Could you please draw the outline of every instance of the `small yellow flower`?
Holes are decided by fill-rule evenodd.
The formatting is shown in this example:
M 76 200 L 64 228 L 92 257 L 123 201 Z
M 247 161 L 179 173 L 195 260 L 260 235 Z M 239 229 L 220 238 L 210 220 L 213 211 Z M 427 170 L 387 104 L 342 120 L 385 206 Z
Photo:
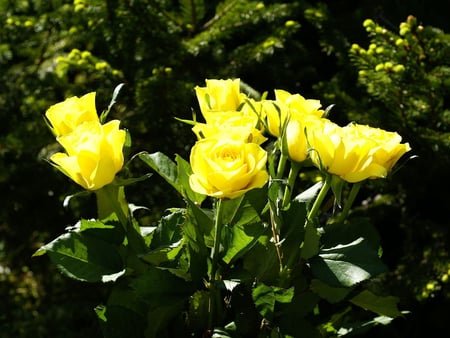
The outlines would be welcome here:
M 95 102 L 95 92 L 91 92 L 79 98 L 75 96 L 69 98 L 64 101 L 51 106 L 46 112 L 45 115 L 49 123 L 51 129 L 55 136 L 60 136 L 65 135 L 73 131 L 76 127 L 85 122 L 90 121 L 97 121 L 99 120 L 96 109 Z
M 95 190 L 99 189 L 113 181 L 117 172 L 121 170 L 124 160 L 122 151 L 125 140 L 126 132 L 119 129 L 120 120 L 113 120 L 103 125 L 98 121 L 89 121 L 77 127 L 72 133 L 61 136 L 57 138 L 58 142 L 62 145 L 67 153 L 56 153 L 52 155 L 50 159 L 57 168 L 78 184 L 88 190 Z
M 239 140 L 224 138 L 211 137 L 197 141 L 191 150 L 190 159 L 193 173 L 189 179 L 191 188 L 195 191 L 199 193 L 217 198 L 236 198 L 253 189 L 263 187 L 266 183 L 268 179 L 268 174 L 265 168 L 267 157 L 266 151 L 258 145 L 254 143 L 249 143 Z
M 208 121 L 209 116 L 215 112 L 220 111 L 236 111 L 246 98 L 246 94 L 240 93 L 240 79 L 228 79 L 226 80 L 206 79 L 206 87 L 202 87 L 196 86 L 195 89 L 196 95 L 199 103 L 200 109 L 206 121 Z
M 268 139 L 263 135 L 261 130 L 257 129 L 258 119 L 256 114 L 250 114 L 240 111 L 227 111 L 225 112 L 216 112 L 212 115 L 210 117 L 207 123 L 197 123 L 192 129 L 198 139 L 213 137 L 223 137 L 227 136 L 230 138 L 242 140 L 245 142 L 250 142 L 258 144 L 261 144 Z
M 318 117 L 324 116 L 324 111 L 319 108 L 321 108 L 321 104 L 319 100 L 311 99 L 306 99 L 299 94 L 292 94 L 287 91 L 278 89 L 279 90 L 275 90 L 275 101 L 271 104 L 272 108 L 267 110 L 266 114 L 267 118 L 267 125 L 270 133 L 276 137 L 281 136 L 280 132 L 287 120 L 302 120 L 304 116 L 312 115 Z
M 308 156 L 308 149 L 309 147 L 307 139 L 308 131 L 316 127 L 320 127 L 321 123 L 320 118 L 312 115 L 299 120 L 292 120 L 288 122 L 286 129 L 286 135 L 285 133 L 288 154 L 289 158 L 294 161 L 299 162 L 303 162 Z

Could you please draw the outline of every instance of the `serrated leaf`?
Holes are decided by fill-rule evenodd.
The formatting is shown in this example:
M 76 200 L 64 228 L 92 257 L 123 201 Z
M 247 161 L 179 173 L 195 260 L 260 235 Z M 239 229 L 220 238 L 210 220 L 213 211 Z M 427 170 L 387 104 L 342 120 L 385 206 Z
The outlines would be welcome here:
M 153 265 L 159 265 L 162 263 L 175 260 L 183 246 L 182 243 L 182 239 L 177 242 L 152 250 L 151 251 L 140 256 L 140 258 L 149 263 Z
M 290 303 L 294 295 L 294 288 L 285 289 L 278 287 L 272 286 L 268 286 L 262 283 L 261 283 L 252 289 L 252 297 L 254 301 L 256 308 L 263 317 L 269 320 L 272 320 L 274 315 L 275 305 L 276 302 L 283 303 Z
M 165 215 L 161 218 L 155 231 L 154 230 L 153 238 L 151 244 L 151 249 L 156 249 L 160 247 L 169 247 L 175 243 L 179 242 L 182 237 L 182 225 L 184 221 L 184 217 L 185 209 L 172 209 L 169 214 Z
M 236 260 L 241 257 L 252 248 L 254 244 L 258 241 L 259 237 L 265 233 L 267 229 L 260 221 L 256 223 L 242 224 L 237 224 L 230 228 L 225 226 L 224 231 L 228 231 L 227 241 L 226 245 L 227 249 L 223 257 L 223 261 L 228 264 Z
M 112 245 L 100 239 L 76 232 L 70 232 L 62 235 L 39 249 L 33 256 L 38 256 L 46 253 L 57 267 L 67 276 L 77 280 L 89 282 L 107 282 L 116 280 L 125 273 L 122 259 L 116 248 Z
M 167 156 L 160 152 L 156 152 L 151 154 L 144 152 L 138 155 L 140 159 L 156 172 L 171 185 L 179 192 L 181 193 L 179 185 L 177 179 L 177 172 L 178 172 L 176 164 Z
M 319 250 L 320 238 L 320 234 L 312 222 L 307 222 L 305 227 L 304 240 L 301 246 L 301 252 L 300 256 L 305 259 L 308 259 L 318 254 Z
M 379 315 L 394 318 L 401 316 L 401 312 L 398 310 L 397 305 L 399 301 L 399 297 L 387 296 L 379 296 L 375 294 L 368 290 L 365 290 L 360 293 L 354 297 L 350 299 L 352 303 L 367 310 L 374 312 Z
M 310 264 L 313 274 L 322 281 L 333 287 L 350 287 L 379 274 L 386 270 L 385 266 L 378 257 L 378 252 L 366 241 L 362 237 L 350 243 L 343 245 L 338 245 L 334 247 L 321 249 L 318 256 L 314 257 L 310 260 Z
M 257 242 L 259 238 L 267 229 L 261 221 L 259 216 L 255 209 L 243 198 L 227 201 L 223 204 L 224 208 L 224 215 L 229 217 L 224 217 L 224 221 L 227 225 L 223 227 L 224 238 L 223 236 L 222 243 L 225 251 L 222 259 L 228 264 L 241 257 Z
M 123 227 L 121 224 L 114 220 L 102 222 L 97 220 L 88 220 L 82 219 L 79 223 L 78 231 L 90 236 L 96 237 L 109 243 L 120 245 L 123 241 L 125 236 L 125 232 Z

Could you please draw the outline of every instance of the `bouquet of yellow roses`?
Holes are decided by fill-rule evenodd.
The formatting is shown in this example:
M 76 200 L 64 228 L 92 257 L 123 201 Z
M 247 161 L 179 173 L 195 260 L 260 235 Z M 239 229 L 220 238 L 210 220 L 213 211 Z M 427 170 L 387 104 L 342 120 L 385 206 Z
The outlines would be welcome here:
M 376 231 L 367 219 L 353 216 L 350 211 L 361 186 L 366 180 L 385 178 L 400 159 L 410 148 L 397 133 L 354 123 L 341 127 L 327 118 L 330 108 L 324 109 L 319 101 L 278 89 L 274 91 L 274 99 L 252 97 L 241 91 L 240 79 L 215 80 L 209 79 L 204 87 L 196 86 L 195 92 L 204 122 L 182 121 L 191 126 L 197 140 L 191 149 L 189 162 L 177 155 L 173 160 L 162 153 L 142 152 L 134 155 L 152 169 L 149 174 L 136 178 L 122 178 L 124 163 L 123 149 L 129 145 L 127 134 L 118 120 L 105 121 L 120 87 L 114 93 L 110 106 L 98 117 L 95 105 L 95 93 L 70 98 L 49 108 L 44 117 L 62 149 L 50 157 L 49 162 L 86 190 L 97 195 L 97 219 L 81 219 L 65 233 L 39 249 L 34 256 L 47 254 L 66 276 L 82 281 L 97 283 L 113 283 L 109 298 L 95 309 L 105 337 L 312 337 L 341 336 L 370 325 L 385 324 L 401 314 L 397 307 L 397 297 L 376 294 L 367 281 L 387 270 L 380 257 L 380 244 Z M 152 173 L 160 174 L 178 193 L 185 202 L 185 208 L 169 208 L 155 227 L 141 226 L 134 214 L 136 207 L 126 201 L 125 186 L 147 179 Z M 350 315 L 353 309 L 363 309 L 365 315 L 357 320 Z

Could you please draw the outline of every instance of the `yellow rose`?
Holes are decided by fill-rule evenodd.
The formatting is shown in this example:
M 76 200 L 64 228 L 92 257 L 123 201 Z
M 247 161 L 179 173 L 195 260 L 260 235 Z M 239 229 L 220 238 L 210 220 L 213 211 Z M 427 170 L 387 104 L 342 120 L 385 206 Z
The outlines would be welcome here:
M 251 189 L 263 187 L 268 179 L 268 174 L 265 168 L 267 157 L 267 152 L 258 145 L 254 143 L 249 143 L 239 140 L 212 137 L 199 140 L 195 144 L 191 149 L 190 160 L 193 173 L 189 179 L 191 188 L 195 191 L 202 194 L 218 198 L 235 198 L 240 196 Z
M 79 125 L 87 121 L 97 121 L 99 120 L 96 109 L 95 102 L 95 92 L 91 92 L 79 98 L 75 96 L 69 98 L 64 101 L 51 106 L 46 112 L 45 115 L 55 136 L 59 136 L 67 134 L 71 132 Z
M 396 133 L 390 133 L 377 129 L 352 125 L 342 128 L 328 120 L 322 118 L 323 124 L 321 128 L 314 128 L 308 131 L 308 141 L 310 145 L 310 155 L 313 162 L 316 166 L 330 173 L 338 176 L 348 182 L 355 183 L 366 179 L 379 178 L 384 178 L 395 163 L 404 153 L 410 149 L 408 144 L 400 144 L 401 140 Z
M 199 139 L 212 137 L 216 136 L 218 138 L 226 137 L 234 139 L 242 140 L 246 142 L 250 142 L 260 144 L 267 140 L 260 130 L 254 127 L 259 123 L 256 115 L 250 116 L 240 111 L 228 111 L 226 112 L 217 112 L 209 118 L 208 123 L 197 123 L 192 129 Z
M 319 100 L 310 99 L 306 99 L 299 94 L 292 94 L 284 90 L 276 89 L 275 91 L 275 100 L 270 102 L 272 107 L 268 106 L 266 110 L 268 128 L 270 133 L 276 137 L 280 137 L 280 132 L 287 120 L 291 121 L 294 120 L 301 120 L 308 116 L 321 117 L 324 115 L 324 111 L 319 108 L 321 108 L 321 104 Z
M 287 125 L 285 135 L 288 155 L 290 159 L 296 162 L 302 162 L 308 158 L 308 151 L 309 147 L 307 139 L 308 131 L 313 128 L 321 126 L 321 118 L 316 117 L 312 116 L 302 118 L 302 120 L 290 120 Z
M 228 80 L 206 79 L 206 87 L 202 87 L 196 86 L 195 88 L 196 96 L 198 100 L 201 112 L 207 122 L 211 113 L 219 111 L 236 111 L 247 96 L 240 92 L 240 79 L 226 79 Z
M 353 124 L 343 127 L 343 129 L 347 136 L 357 139 L 364 139 L 371 144 L 373 141 L 376 145 L 371 149 L 370 153 L 374 162 L 384 167 L 388 171 L 390 171 L 400 158 L 407 152 L 411 150 L 409 143 L 401 143 L 402 139 L 400 135 L 395 132 L 391 132 L 378 128 L 371 127 L 367 125 Z
M 272 135 L 276 137 L 280 137 L 285 124 L 289 113 L 288 109 L 283 102 L 278 102 L 274 100 L 265 100 L 264 105 L 267 126 L 268 132 Z
M 320 110 L 321 104 L 319 100 L 311 99 L 306 99 L 299 94 L 292 94 L 287 91 L 278 89 L 275 92 L 276 101 L 282 104 L 288 108 L 291 114 L 310 115 L 314 115 L 318 117 L 322 117 L 325 111 Z
M 57 138 L 58 142 L 64 147 L 67 153 L 55 153 L 50 159 L 56 167 L 78 184 L 88 190 L 95 190 L 99 189 L 113 181 L 117 172 L 121 170 L 124 160 L 122 151 L 125 140 L 126 132 L 119 129 L 120 120 L 113 120 L 103 125 L 96 121 L 87 122 L 79 126 L 71 133 Z

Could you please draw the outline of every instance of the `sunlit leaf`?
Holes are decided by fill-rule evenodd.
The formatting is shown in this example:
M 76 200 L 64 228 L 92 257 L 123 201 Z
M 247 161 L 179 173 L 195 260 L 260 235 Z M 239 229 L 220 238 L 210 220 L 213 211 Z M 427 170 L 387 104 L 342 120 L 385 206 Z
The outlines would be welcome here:
M 384 272 L 386 268 L 379 258 L 378 253 L 369 243 L 362 238 L 360 238 L 350 243 L 341 245 L 330 248 L 325 248 L 321 249 L 318 256 L 313 257 L 310 261 L 312 271 L 317 278 L 331 286 L 336 287 L 350 287 L 360 282 Z
M 162 263 L 176 259 L 179 253 L 182 248 L 182 240 L 153 250 L 140 256 L 140 258 L 149 263 L 154 265 L 158 265 Z
M 181 193 L 179 184 L 178 183 L 177 172 L 178 172 L 176 164 L 167 156 L 161 152 L 157 152 L 150 154 L 146 152 L 139 153 L 139 158 L 151 168 L 156 172 L 179 192 Z
M 60 236 L 51 242 L 40 248 L 33 256 L 38 256 L 47 253 L 54 264 L 67 276 L 81 281 L 92 282 L 106 282 L 113 281 L 122 276 L 125 272 L 121 256 L 114 246 L 100 239 L 77 232 L 69 232 Z
M 358 294 L 349 301 L 358 306 L 376 313 L 379 315 L 385 316 L 393 318 L 401 316 L 401 312 L 398 310 L 397 305 L 399 301 L 399 297 L 387 296 L 379 296 L 375 294 L 368 290 L 364 290 Z
M 223 227 L 224 237 L 223 243 L 225 254 L 224 252 L 223 260 L 228 264 L 245 254 L 256 242 L 259 238 L 267 229 L 261 221 L 259 216 L 255 209 L 243 198 L 228 201 L 224 204 L 225 214 L 229 217 L 224 220 L 226 226 Z
M 275 305 L 276 302 L 283 303 L 290 303 L 294 295 L 294 288 L 284 289 L 279 287 L 269 286 L 261 283 L 252 289 L 252 297 L 254 301 L 256 307 L 260 314 L 265 318 L 272 321 L 274 315 Z

